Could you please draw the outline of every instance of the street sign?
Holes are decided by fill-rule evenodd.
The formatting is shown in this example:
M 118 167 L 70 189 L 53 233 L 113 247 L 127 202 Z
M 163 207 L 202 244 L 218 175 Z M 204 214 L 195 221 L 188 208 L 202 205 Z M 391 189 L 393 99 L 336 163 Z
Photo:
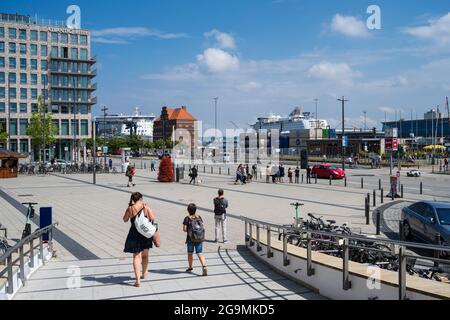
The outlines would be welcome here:
M 392 150 L 394 151 L 398 151 L 398 139 L 396 138 L 395 137 L 392 141 Z
M 398 139 L 396 138 L 386 138 L 385 141 L 385 149 L 388 151 L 398 151 Z
M 391 129 L 386 129 L 385 132 L 385 137 L 388 138 L 398 138 L 398 129 L 396 128 L 389 128 Z

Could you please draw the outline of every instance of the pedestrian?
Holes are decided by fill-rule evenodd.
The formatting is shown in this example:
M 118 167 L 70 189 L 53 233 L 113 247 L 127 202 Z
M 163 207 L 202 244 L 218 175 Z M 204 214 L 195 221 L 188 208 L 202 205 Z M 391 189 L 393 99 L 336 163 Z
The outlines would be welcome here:
M 156 166 L 156 161 L 153 159 L 152 158 L 150 165 L 151 163 L 151 172 L 152 172 L 156 171 L 155 164 Z
M 183 232 L 187 233 L 186 241 L 188 258 L 188 269 L 185 271 L 189 273 L 193 271 L 193 256 L 194 252 L 196 253 L 202 266 L 202 275 L 207 277 L 207 269 L 205 256 L 203 254 L 203 245 L 205 234 L 205 230 L 202 218 L 196 214 L 197 208 L 195 204 L 192 203 L 188 205 L 188 216 L 185 217 L 183 223 Z
M 271 168 L 271 172 L 272 182 L 276 184 L 277 183 L 278 175 L 278 166 L 274 165 L 272 165 Z
M 196 183 L 196 180 L 198 176 L 198 170 L 196 166 L 193 166 L 190 170 L 189 177 L 190 175 L 191 179 L 189 183 L 190 184 L 192 184 L 193 181 L 195 186 Z
M 300 168 L 297 166 L 295 170 L 295 183 L 298 184 L 301 182 L 299 180 L 300 176 Z
M 271 172 L 271 168 L 270 165 L 267 165 L 265 172 L 266 176 L 266 183 L 270 183 Z
M 236 172 L 236 178 L 235 183 L 236 185 L 238 181 L 242 181 L 242 175 L 241 170 L 242 164 L 240 164 L 237 169 Z
M 133 182 L 133 177 L 135 174 L 135 170 L 134 166 L 130 164 L 131 165 L 128 165 L 125 175 L 128 177 L 128 182 L 127 187 L 133 187 L 136 185 Z
M 112 170 L 113 166 L 113 161 L 110 157 L 109 162 L 109 169 Z
M 247 182 L 247 176 L 248 166 L 241 165 L 240 171 L 241 175 L 241 180 L 242 184 L 246 184 Z
M 214 206 L 215 220 L 215 242 L 218 243 L 219 238 L 219 234 L 220 228 L 222 231 L 222 235 L 223 243 L 225 244 L 229 243 L 226 233 L 226 220 L 227 222 L 226 210 L 228 207 L 228 200 L 224 198 L 224 190 L 219 188 L 218 193 L 218 197 L 214 198 L 213 202 Z
M 123 217 L 123 221 L 126 223 L 130 221 L 131 225 L 125 244 L 124 253 L 133 253 L 133 267 L 136 279 L 134 287 L 140 287 L 140 279 L 145 279 L 148 273 L 148 263 L 149 249 L 153 248 L 153 245 L 158 248 L 160 247 L 160 236 L 157 225 L 154 222 L 156 218 L 150 206 L 143 201 L 143 197 L 141 193 L 137 192 L 131 195 L 130 201 L 127 209 Z M 147 238 L 140 234 L 136 228 L 135 223 L 136 216 L 142 211 L 149 220 L 150 220 L 157 229 L 156 233 L 154 234 L 152 238 Z M 140 265 L 143 268 L 140 270 Z
M 256 181 L 257 179 L 257 164 L 253 164 L 252 167 L 252 175 L 255 179 Z
M 307 184 L 311 184 L 311 173 L 312 171 L 310 166 L 308 164 L 307 171 Z
M 444 159 L 444 171 L 448 171 L 449 169 L 449 164 L 448 155 L 446 155 Z
M 285 171 L 285 169 L 283 165 L 281 164 L 279 167 L 279 181 L 280 183 L 284 183 Z
M 289 168 L 288 171 L 288 175 L 289 183 L 292 184 L 293 182 L 293 173 L 292 168 Z

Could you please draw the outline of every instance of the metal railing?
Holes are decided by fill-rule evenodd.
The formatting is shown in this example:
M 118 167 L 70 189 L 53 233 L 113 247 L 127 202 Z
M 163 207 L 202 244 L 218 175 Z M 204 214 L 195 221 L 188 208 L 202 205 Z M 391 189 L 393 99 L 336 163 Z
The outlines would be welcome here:
M 23 284 L 26 282 L 25 267 L 27 262 L 31 268 L 35 268 L 35 259 L 36 253 L 43 264 L 45 264 L 44 249 L 44 243 L 43 236 L 48 233 L 49 239 L 48 244 L 51 249 L 53 248 L 52 239 L 53 230 L 59 223 L 55 223 L 36 231 L 19 242 L 7 250 L 6 253 L 0 256 L 0 265 L 4 264 L 6 260 L 6 268 L 0 271 L 0 278 L 6 273 L 7 277 L 7 294 L 13 294 L 15 289 L 14 286 L 14 279 L 13 268 L 19 261 L 19 277 Z M 17 253 L 18 251 L 19 253 L 18 257 L 13 261 L 13 255 Z M 25 245 L 29 244 L 29 250 L 25 252 Z M 35 247 L 35 240 L 38 239 L 39 243 Z M 25 261 L 25 256 L 28 256 L 29 261 Z M 38 253 L 34 252 L 38 249 Z
M 330 243 L 330 239 L 335 239 L 335 244 L 341 247 L 342 257 L 342 276 L 343 290 L 348 291 L 351 287 L 351 282 L 349 279 L 349 249 L 351 248 L 368 251 L 377 251 L 377 249 L 373 248 L 354 245 L 350 244 L 350 240 L 362 242 L 383 244 L 392 248 L 392 254 L 398 257 L 399 266 L 398 271 L 398 294 L 399 300 L 407 300 L 406 291 L 407 259 L 411 258 L 415 259 L 419 258 L 437 263 L 450 264 L 450 260 L 440 259 L 438 254 L 432 257 L 415 256 L 407 253 L 406 249 L 410 248 L 431 250 L 434 252 L 445 252 L 450 253 L 450 247 L 445 246 L 416 243 L 386 239 L 382 238 L 340 234 L 318 231 L 308 230 L 304 230 L 290 226 L 283 226 L 243 217 L 241 217 L 245 225 L 245 241 L 246 245 L 251 247 L 255 246 L 253 234 L 253 229 L 256 228 L 256 239 L 257 251 L 262 251 L 260 239 L 260 234 L 261 230 L 266 230 L 267 234 L 267 238 L 266 253 L 268 258 L 273 258 L 273 249 L 271 245 L 272 235 L 274 232 L 282 235 L 283 250 L 283 265 L 287 267 L 290 263 L 288 249 L 288 244 L 289 238 L 300 238 L 306 241 L 307 259 L 307 276 L 310 277 L 315 274 L 312 258 L 312 243 Z M 292 234 L 293 231 L 299 234 Z

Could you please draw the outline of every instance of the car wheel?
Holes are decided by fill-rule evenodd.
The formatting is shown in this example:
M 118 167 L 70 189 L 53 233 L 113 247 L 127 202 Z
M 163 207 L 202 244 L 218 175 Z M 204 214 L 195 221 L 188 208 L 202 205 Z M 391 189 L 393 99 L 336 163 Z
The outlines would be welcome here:
M 407 240 L 411 240 L 412 238 L 412 234 L 410 225 L 406 220 L 403 225 L 404 238 Z

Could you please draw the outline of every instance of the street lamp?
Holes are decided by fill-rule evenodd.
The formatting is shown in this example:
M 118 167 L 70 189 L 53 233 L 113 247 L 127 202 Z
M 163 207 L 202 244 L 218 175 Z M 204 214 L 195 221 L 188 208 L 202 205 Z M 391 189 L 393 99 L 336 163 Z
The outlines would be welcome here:
M 346 147 L 344 141 L 345 141 L 344 137 L 345 133 L 345 118 L 344 114 L 345 110 L 345 102 L 349 101 L 348 100 L 347 101 L 343 95 L 342 98 L 343 99 L 336 99 L 342 103 L 342 152 L 341 150 L 342 156 L 342 167 L 345 172 L 345 149 Z
M 217 135 L 217 106 L 218 100 L 219 98 L 217 97 L 213 99 L 215 102 L 215 127 L 214 140 L 216 139 Z
M 315 98 L 317 99 L 314 99 L 315 103 L 315 115 L 316 121 L 315 132 L 315 136 L 316 142 L 317 144 L 318 136 L 319 121 L 318 116 L 318 103 L 319 99 Z
M 102 106 L 104 107 L 100 110 L 103 111 L 103 128 L 104 134 L 103 149 L 104 159 L 104 163 L 105 169 L 107 165 L 106 152 L 105 154 L 106 136 L 106 119 L 107 113 L 105 112 L 109 110 L 106 106 Z

